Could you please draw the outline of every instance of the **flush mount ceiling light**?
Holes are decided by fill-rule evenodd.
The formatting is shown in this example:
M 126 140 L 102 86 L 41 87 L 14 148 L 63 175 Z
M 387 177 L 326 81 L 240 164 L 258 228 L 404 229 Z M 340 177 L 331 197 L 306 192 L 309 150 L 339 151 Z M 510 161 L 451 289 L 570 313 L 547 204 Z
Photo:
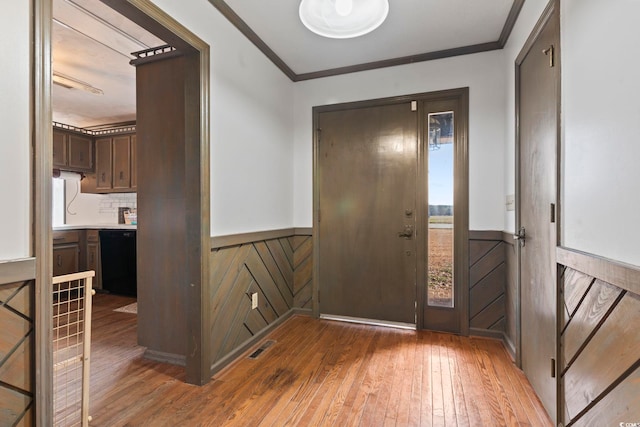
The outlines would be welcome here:
M 299 15 L 302 22 L 309 30 L 321 36 L 339 39 L 351 38 L 361 36 L 374 30 L 382 24 L 388 15 L 389 7 L 388 0 L 302 0 L 299 9 Z

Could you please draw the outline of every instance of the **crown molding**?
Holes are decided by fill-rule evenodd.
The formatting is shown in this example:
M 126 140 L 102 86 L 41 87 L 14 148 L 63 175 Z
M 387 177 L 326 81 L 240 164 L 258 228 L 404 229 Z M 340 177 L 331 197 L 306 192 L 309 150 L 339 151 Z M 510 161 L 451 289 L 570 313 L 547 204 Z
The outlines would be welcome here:
M 212 5 L 269 59 L 292 81 L 296 82 L 345 74 L 433 60 L 502 49 L 506 44 L 525 0 L 514 0 L 498 40 L 490 42 L 437 51 L 427 52 L 419 54 L 329 69 L 306 73 L 297 74 L 261 39 L 239 15 L 223 0 L 208 0 Z

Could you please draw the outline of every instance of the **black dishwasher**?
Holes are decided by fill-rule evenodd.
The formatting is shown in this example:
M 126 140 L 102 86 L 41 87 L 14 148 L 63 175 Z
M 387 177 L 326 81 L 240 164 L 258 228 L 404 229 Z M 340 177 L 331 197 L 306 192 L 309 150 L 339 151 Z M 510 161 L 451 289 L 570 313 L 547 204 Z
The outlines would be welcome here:
M 124 295 L 137 296 L 136 276 L 137 272 L 136 263 L 136 232 L 132 230 L 99 230 L 100 242 L 101 261 L 102 279 L 102 289 L 111 293 Z

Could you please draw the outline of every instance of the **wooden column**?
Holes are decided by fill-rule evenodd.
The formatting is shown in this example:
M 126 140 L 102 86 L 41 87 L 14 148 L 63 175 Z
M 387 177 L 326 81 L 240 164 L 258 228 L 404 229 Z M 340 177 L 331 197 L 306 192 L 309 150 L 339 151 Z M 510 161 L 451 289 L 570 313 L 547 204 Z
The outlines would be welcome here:
M 136 158 L 138 201 L 137 265 L 138 273 L 138 342 L 147 347 L 146 357 L 186 366 L 186 382 L 201 384 L 208 382 L 210 375 L 210 359 L 207 355 L 208 338 L 202 325 L 208 325 L 207 302 L 203 300 L 207 283 L 209 246 L 208 183 L 208 144 L 202 143 L 201 126 L 201 55 L 193 52 L 182 54 L 174 51 L 137 61 L 137 125 Z

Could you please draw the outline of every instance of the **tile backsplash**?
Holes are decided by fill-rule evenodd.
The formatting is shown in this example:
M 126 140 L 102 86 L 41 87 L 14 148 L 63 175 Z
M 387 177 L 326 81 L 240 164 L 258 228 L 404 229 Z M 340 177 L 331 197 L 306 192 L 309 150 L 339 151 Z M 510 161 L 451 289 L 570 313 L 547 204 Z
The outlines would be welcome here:
M 118 208 L 122 207 L 137 208 L 137 193 L 90 194 L 81 192 L 79 178 L 76 174 L 67 173 L 64 177 L 65 181 L 65 224 L 70 225 L 85 225 L 118 224 Z
M 111 214 L 115 215 L 117 220 L 118 208 L 121 207 L 137 208 L 137 193 L 116 193 L 114 194 L 106 194 L 100 201 L 98 207 L 98 212 L 101 214 Z

